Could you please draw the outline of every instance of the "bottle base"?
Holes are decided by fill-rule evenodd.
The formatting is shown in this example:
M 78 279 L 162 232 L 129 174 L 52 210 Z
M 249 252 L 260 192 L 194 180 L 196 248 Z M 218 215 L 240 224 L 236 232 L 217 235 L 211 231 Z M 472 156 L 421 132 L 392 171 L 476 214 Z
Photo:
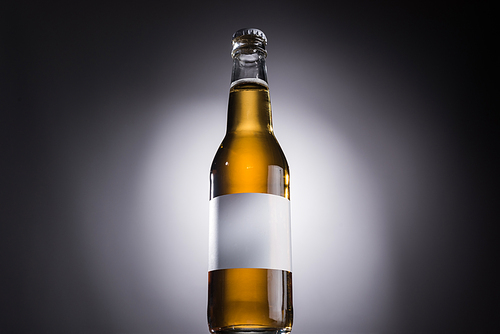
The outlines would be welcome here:
M 216 334 L 286 334 L 291 332 L 291 330 L 289 329 L 278 329 L 280 330 L 272 329 L 264 329 L 260 330 L 252 329 L 245 330 L 247 329 L 227 329 L 223 330 L 211 331 L 211 333 Z

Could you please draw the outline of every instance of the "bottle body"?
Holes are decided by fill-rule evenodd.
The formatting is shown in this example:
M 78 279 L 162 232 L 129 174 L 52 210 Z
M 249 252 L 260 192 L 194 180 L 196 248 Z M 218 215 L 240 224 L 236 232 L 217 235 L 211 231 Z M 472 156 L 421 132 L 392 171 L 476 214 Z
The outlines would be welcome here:
M 252 268 L 234 268 L 213 271 L 209 272 L 209 295 L 208 314 L 209 328 L 213 333 L 248 332 L 281 333 L 290 333 L 293 319 L 292 300 L 292 281 L 291 272 L 283 270 Z
M 272 126 L 269 90 L 265 82 L 252 79 L 242 79 L 232 83 L 229 100 L 227 133 L 214 158 L 210 174 L 210 202 L 217 205 L 217 209 L 211 209 L 211 222 L 208 307 L 208 319 L 210 331 L 215 333 L 244 332 L 285 333 L 291 330 L 293 318 L 289 202 L 290 196 L 288 163 L 275 137 Z

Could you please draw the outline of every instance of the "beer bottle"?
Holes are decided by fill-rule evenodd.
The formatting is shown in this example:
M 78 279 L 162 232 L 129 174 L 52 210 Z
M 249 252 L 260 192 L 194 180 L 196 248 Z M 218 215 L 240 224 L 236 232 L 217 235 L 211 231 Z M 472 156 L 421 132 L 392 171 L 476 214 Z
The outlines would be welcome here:
M 292 294 L 290 215 L 290 177 L 288 164 L 273 131 L 270 97 L 267 79 L 266 57 L 267 38 L 260 29 L 241 29 L 234 34 L 232 40 L 232 53 L 233 63 L 229 98 L 226 134 L 215 155 L 210 171 L 209 222 L 208 322 L 211 333 L 286 333 L 291 331 L 293 317 Z

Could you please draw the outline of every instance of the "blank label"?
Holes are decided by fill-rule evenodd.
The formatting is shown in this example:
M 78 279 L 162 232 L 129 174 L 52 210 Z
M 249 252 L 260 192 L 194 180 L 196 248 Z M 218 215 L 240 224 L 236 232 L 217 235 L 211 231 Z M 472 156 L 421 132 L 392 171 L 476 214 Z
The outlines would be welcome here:
M 254 268 L 277 269 L 291 271 L 291 244 L 290 221 L 290 201 L 284 197 L 270 194 L 254 193 L 239 193 L 219 196 L 209 201 L 209 270 L 236 268 Z

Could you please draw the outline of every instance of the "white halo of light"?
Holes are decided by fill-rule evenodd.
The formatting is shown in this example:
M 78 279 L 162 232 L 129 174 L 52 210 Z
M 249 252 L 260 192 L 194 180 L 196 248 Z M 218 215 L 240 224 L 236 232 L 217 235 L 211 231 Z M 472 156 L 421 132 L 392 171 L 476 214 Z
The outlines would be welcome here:
M 176 305 L 177 320 L 185 317 L 185 322 L 206 331 L 206 310 L 208 250 L 208 208 L 209 174 L 210 162 L 220 142 L 225 126 L 225 101 L 207 100 L 184 104 L 180 103 L 177 107 L 164 107 L 165 112 L 159 118 L 151 134 L 150 145 L 146 150 L 137 182 L 137 194 L 135 206 L 138 236 L 142 241 L 143 270 L 148 273 L 149 288 L 160 296 L 166 309 L 171 311 L 172 305 Z
M 377 181 L 361 155 L 355 151 L 339 129 L 332 125 L 330 120 L 324 116 L 329 114 L 318 110 L 311 110 L 311 106 L 297 100 L 278 105 L 285 111 L 275 123 L 279 124 L 277 136 L 285 150 L 291 169 L 292 235 L 294 282 L 294 306 L 296 310 L 294 331 L 320 331 L 327 324 L 336 328 L 347 328 L 352 323 L 348 319 L 357 318 L 360 331 L 383 323 L 391 304 L 391 281 L 390 258 L 383 207 L 383 201 Z M 308 319 L 307 324 L 318 323 L 318 328 L 302 328 L 300 318 Z
M 339 327 L 350 324 L 350 318 L 360 318 L 359 323 L 371 326 L 383 321 L 390 303 L 388 254 L 384 231 L 384 219 L 376 182 L 363 161 L 320 112 L 313 112 L 317 117 L 304 114 L 305 107 L 299 103 L 279 104 L 287 110 L 283 120 L 275 117 L 274 122 L 278 129 L 277 136 L 291 165 L 293 262 L 294 280 L 294 302 L 296 310 L 295 331 L 307 330 L 300 327 L 300 318 L 316 319 L 322 329 L 327 322 Z M 149 288 L 163 299 L 165 306 L 176 304 L 179 317 L 188 317 L 194 312 L 205 312 L 206 300 L 208 189 L 209 168 L 215 152 L 223 137 L 225 126 L 226 105 L 224 101 L 200 99 L 171 109 L 157 123 L 144 159 L 137 185 L 136 212 L 136 232 L 142 243 L 141 267 L 147 274 Z M 190 289 L 190 294 L 184 293 L 184 289 Z M 185 321 L 194 321 L 192 316 Z

